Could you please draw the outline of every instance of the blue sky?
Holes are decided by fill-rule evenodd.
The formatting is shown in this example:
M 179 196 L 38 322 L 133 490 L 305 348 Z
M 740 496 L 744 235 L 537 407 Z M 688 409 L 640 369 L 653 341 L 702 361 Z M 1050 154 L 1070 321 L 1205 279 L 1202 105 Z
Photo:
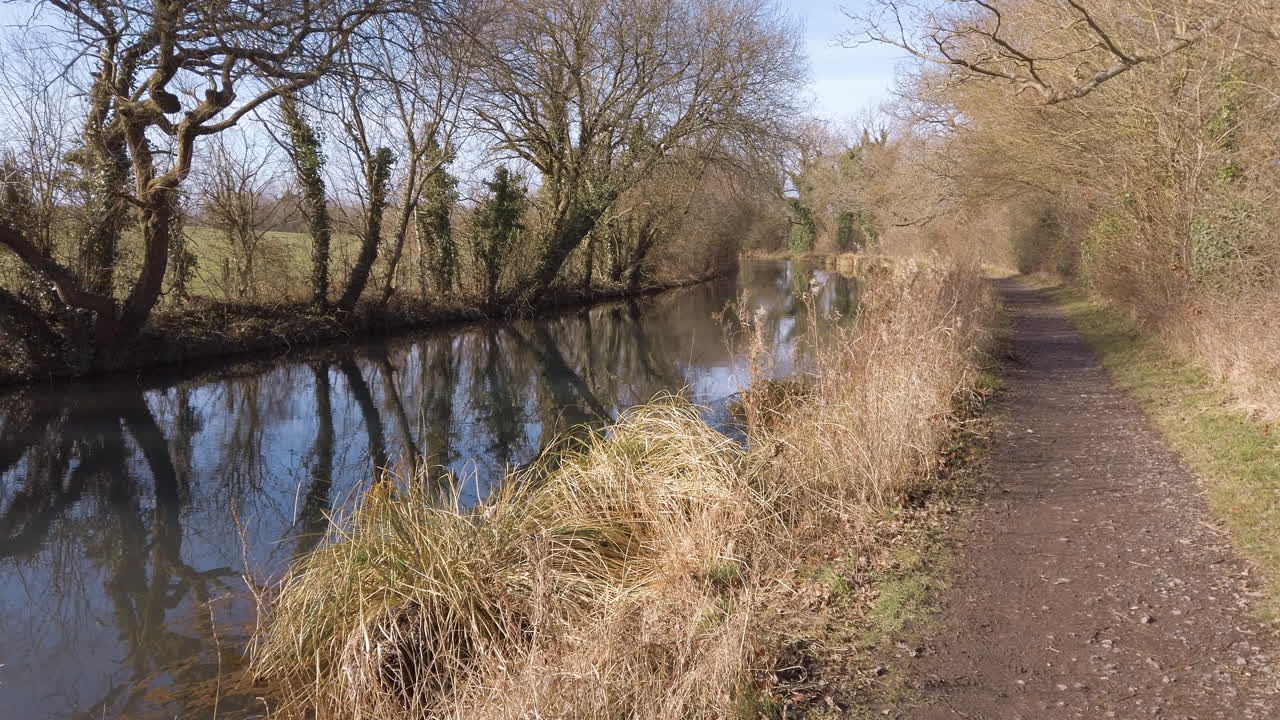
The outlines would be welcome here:
M 840 10 L 839 6 L 858 7 L 862 0 L 780 0 L 780 4 L 805 23 L 805 41 L 811 69 L 816 114 L 837 123 L 860 113 L 864 108 L 876 106 L 887 99 L 893 86 L 893 78 L 896 66 L 905 59 L 905 54 L 895 48 L 884 46 L 866 46 L 854 49 L 838 47 L 835 38 L 853 24 Z
M 851 26 L 849 19 L 840 12 L 840 5 L 857 8 L 866 0 L 777 0 L 781 7 L 805 24 L 805 48 L 809 57 L 813 83 L 811 88 L 815 101 L 815 113 L 837 123 L 857 114 L 866 107 L 874 107 L 887 98 L 891 89 L 896 65 L 904 59 L 904 54 L 896 49 L 882 46 L 849 49 L 836 46 L 836 37 Z M 5 4 L 0 7 L 0 25 L 7 25 L 26 19 L 28 9 Z

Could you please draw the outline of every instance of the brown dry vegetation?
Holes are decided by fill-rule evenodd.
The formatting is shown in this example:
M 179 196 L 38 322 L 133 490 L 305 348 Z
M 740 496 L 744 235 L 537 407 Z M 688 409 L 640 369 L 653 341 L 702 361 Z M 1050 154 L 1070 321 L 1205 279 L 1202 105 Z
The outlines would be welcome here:
M 815 567 L 851 548 L 862 548 L 871 564 L 882 563 L 870 542 L 887 511 L 930 484 L 940 447 L 952 429 L 949 421 L 974 391 L 978 363 L 988 340 L 994 304 L 977 274 L 961 269 L 920 269 L 871 284 L 857 319 L 818 351 L 817 367 L 799 399 L 757 383 L 741 402 L 750 443 L 744 448 L 707 426 L 690 406 L 675 398 L 632 410 L 609 432 L 564 446 L 535 466 L 511 475 L 493 498 L 474 509 L 460 510 L 434 495 L 422 478 L 387 476 L 333 532 L 333 541 L 300 561 L 281 584 L 266 595 L 252 654 L 252 672 L 271 687 L 275 710 L 281 716 L 412 718 L 416 717 L 717 718 L 755 715 L 767 709 L 774 668 L 784 652 L 773 629 L 780 612 L 793 612 L 813 590 L 796 581 L 798 568 Z
M 898 120 L 890 144 L 899 159 L 883 179 L 898 192 L 866 199 L 880 217 L 898 218 L 901 224 L 885 229 L 886 244 L 895 248 L 975 248 L 989 260 L 1028 272 L 1055 272 L 1089 288 L 1177 351 L 1229 383 L 1241 405 L 1264 416 L 1280 415 L 1280 315 L 1280 222 L 1275 188 L 1280 187 L 1278 16 L 1273 3 L 1256 0 L 1210 1 L 1082 0 L 1062 4 L 1004 0 L 990 3 L 876 0 L 861 10 L 846 41 L 892 43 L 921 59 L 900 78 L 900 98 L 890 110 Z

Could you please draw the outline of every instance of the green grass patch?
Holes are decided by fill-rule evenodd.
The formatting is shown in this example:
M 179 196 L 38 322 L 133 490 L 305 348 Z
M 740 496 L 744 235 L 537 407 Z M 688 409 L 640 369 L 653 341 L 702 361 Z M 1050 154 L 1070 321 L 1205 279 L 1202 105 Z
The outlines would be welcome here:
M 1258 608 L 1264 620 L 1271 623 L 1280 622 L 1280 433 L 1273 425 L 1255 421 L 1235 405 L 1228 388 L 1195 365 L 1176 357 L 1156 338 L 1143 333 L 1127 315 L 1096 302 L 1079 290 L 1059 287 L 1051 290 L 1119 386 L 1132 394 L 1189 467 L 1203 479 L 1212 511 L 1224 522 L 1238 550 L 1263 574 L 1267 583 L 1267 600 Z
M 947 586 L 952 555 L 937 527 L 934 532 L 924 533 L 917 543 L 900 546 L 893 551 L 891 569 L 883 573 L 876 581 L 878 595 L 869 615 L 865 638 L 868 644 L 880 644 L 883 640 L 897 637 L 908 625 L 932 612 L 938 593 Z
M 279 231 L 265 232 L 256 254 L 254 292 L 278 300 L 282 293 L 298 298 L 309 297 L 312 240 L 309 234 Z M 189 243 L 188 249 L 196 258 L 196 272 L 190 284 L 190 291 L 194 296 L 219 298 L 227 296 L 229 289 L 235 285 L 235 277 L 224 277 L 224 270 L 235 265 L 231 258 L 234 252 L 218 229 L 189 225 L 184 229 Z M 336 232 L 331 239 L 331 271 L 334 281 L 341 284 L 360 247 L 359 236 Z
M 813 579 L 826 586 L 835 598 L 846 594 L 853 588 L 849 578 L 849 572 L 844 568 L 828 563 L 817 568 L 813 572 Z
M 871 620 L 877 632 L 889 634 L 900 632 L 908 621 L 923 614 L 929 606 L 930 584 L 927 577 L 913 575 L 907 577 L 887 581 L 880 586 L 880 595 L 871 615 Z

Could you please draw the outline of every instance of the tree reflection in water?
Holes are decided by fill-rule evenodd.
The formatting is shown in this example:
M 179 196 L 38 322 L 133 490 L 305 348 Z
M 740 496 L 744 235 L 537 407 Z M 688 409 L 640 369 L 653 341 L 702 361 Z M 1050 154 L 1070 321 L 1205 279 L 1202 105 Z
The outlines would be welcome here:
M 242 577 L 247 570 L 266 579 L 323 540 L 329 518 L 372 482 L 375 468 L 395 466 L 473 504 L 484 496 L 507 468 L 533 460 L 553 439 L 575 428 L 606 424 L 626 408 L 663 392 L 684 391 L 699 403 L 721 403 L 744 382 L 745 360 L 726 343 L 726 329 L 713 317 L 746 288 L 752 305 L 765 308 L 768 339 L 779 373 L 790 371 L 793 339 L 810 323 L 809 308 L 848 315 L 857 300 L 853 281 L 819 270 L 773 263 L 748 263 L 736 282 L 710 283 L 649 298 L 566 312 L 535 321 L 489 323 L 225 368 L 215 374 L 174 380 L 160 373 L 17 391 L 0 397 L 0 659 L 0 705 L 13 717 L 208 716 L 215 702 L 224 718 L 252 704 L 252 691 L 237 699 L 235 672 L 242 654 L 238 639 L 253 620 Z M 813 282 L 819 290 L 812 304 L 798 300 Z

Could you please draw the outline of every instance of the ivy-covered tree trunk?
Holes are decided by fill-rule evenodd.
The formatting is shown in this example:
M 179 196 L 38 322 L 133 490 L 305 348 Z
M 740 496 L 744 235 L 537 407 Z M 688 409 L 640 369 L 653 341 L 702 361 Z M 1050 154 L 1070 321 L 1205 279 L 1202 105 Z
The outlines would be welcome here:
M 477 209 L 476 227 L 473 236 L 473 255 L 480 264 L 485 302 L 492 303 L 497 300 L 497 292 L 503 269 L 522 227 L 521 221 L 525 208 L 526 192 L 518 177 L 513 176 L 506 167 L 497 167 L 493 180 L 485 182 L 489 192 Z
M 863 209 L 853 212 L 853 220 L 861 234 L 861 241 L 860 250 L 870 250 L 878 246 L 881 233 L 879 224 L 871 211 Z
M 281 116 L 290 134 L 291 154 L 302 192 L 301 210 L 312 240 L 311 257 L 311 273 L 312 305 L 322 309 L 328 307 L 329 274 L 332 228 L 328 207 L 325 183 L 322 172 L 325 160 L 318 135 L 302 115 L 292 94 L 284 94 L 281 100 Z
M 441 167 L 431 174 L 416 216 L 416 229 L 419 245 L 419 269 L 424 294 L 434 285 L 435 292 L 443 296 L 452 291 L 456 284 L 458 253 L 451 223 L 452 208 L 457 199 L 456 188 L 457 180 Z
M 565 262 L 594 229 L 614 199 L 611 195 L 606 199 L 597 199 L 581 204 L 576 204 L 563 211 L 545 240 L 542 254 L 534 271 L 526 284 L 526 294 L 533 300 L 545 293 L 552 286 Z
M 170 255 L 170 243 L 175 227 L 179 220 L 177 209 L 177 191 L 172 189 L 161 189 L 153 192 L 142 212 L 142 231 L 144 243 L 142 271 L 130 294 L 123 304 L 116 334 L 117 342 L 112 343 L 112 351 L 118 351 L 120 343 L 126 342 L 136 336 L 145 324 L 161 295 Z
M 86 159 L 90 166 L 93 187 L 91 191 L 88 219 L 80 241 L 77 270 L 86 291 L 101 295 L 110 295 L 113 289 L 115 267 L 118 261 L 120 237 L 128 219 L 128 205 L 116 189 L 128 186 L 130 175 L 129 159 L 120 143 L 112 143 L 107 158 Z
M 816 237 L 816 228 L 810 209 L 797 198 L 787 198 L 790 209 L 790 230 L 789 245 L 792 252 L 802 253 L 812 251 Z
M 837 248 L 841 250 L 849 250 L 856 251 L 860 249 L 856 241 L 854 221 L 854 213 L 846 211 L 839 214 L 837 221 L 836 244 Z
M 367 285 L 377 255 L 382 233 L 382 223 L 387 203 L 387 194 L 393 157 L 389 149 L 380 147 L 366 163 L 364 173 L 369 192 L 367 218 L 359 254 L 350 274 L 343 293 L 336 304 L 338 310 L 348 312 L 353 309 Z
M 84 291 L 98 295 L 110 296 L 113 290 L 114 272 L 118 259 L 121 234 L 129 220 L 129 206 L 118 189 L 128 187 L 131 176 L 131 164 L 124 135 L 112 122 L 112 95 L 117 90 L 112 66 L 106 62 L 96 70 L 88 95 L 88 113 L 83 126 L 83 146 L 71 153 L 68 159 L 80 166 L 88 180 L 89 194 L 83 229 L 80 234 L 76 269 Z

